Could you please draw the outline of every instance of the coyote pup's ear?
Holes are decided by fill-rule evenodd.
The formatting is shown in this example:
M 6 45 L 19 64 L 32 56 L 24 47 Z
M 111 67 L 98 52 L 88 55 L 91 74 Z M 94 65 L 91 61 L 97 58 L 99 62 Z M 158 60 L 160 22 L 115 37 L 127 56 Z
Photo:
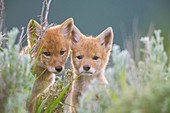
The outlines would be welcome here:
M 68 37 L 71 32 L 73 28 L 74 23 L 73 18 L 70 18 L 68 19 L 64 22 L 61 24 L 61 30 L 63 37 Z
M 28 24 L 27 28 L 28 38 L 28 43 L 30 47 L 31 45 L 29 44 L 33 43 L 32 44 L 36 41 L 34 40 L 37 40 L 41 33 L 41 26 L 37 23 L 39 22 L 34 21 L 36 20 L 31 19 Z
M 81 37 L 81 33 L 78 28 L 74 25 L 73 27 L 71 39 L 71 47 L 73 47 L 77 42 L 78 44 L 78 40 L 79 41 Z
M 110 27 L 108 28 L 102 32 L 102 33 L 97 36 L 97 40 L 98 39 L 100 44 L 101 44 L 102 47 L 106 48 L 110 48 L 112 46 L 113 40 L 113 29 Z

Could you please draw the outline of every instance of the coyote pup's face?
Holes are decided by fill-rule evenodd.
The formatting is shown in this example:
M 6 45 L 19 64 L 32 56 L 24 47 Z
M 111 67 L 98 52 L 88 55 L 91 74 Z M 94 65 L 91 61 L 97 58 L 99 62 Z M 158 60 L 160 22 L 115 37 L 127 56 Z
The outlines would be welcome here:
M 113 40 L 113 31 L 111 27 L 108 28 L 95 38 L 91 36 L 88 37 L 80 33 L 80 32 L 76 26 L 73 27 L 73 28 L 71 40 L 72 59 L 73 68 L 74 68 L 76 74 L 89 75 L 96 75 L 100 73 L 106 69 L 103 68 L 105 68 L 108 62 L 109 57 L 112 44 Z
M 38 42 L 36 51 L 34 53 L 34 58 L 36 58 L 38 49 L 40 49 L 42 45 L 43 47 L 39 56 L 38 57 L 37 65 L 41 66 L 43 68 L 48 69 L 48 71 L 55 73 L 60 73 L 64 69 L 64 65 L 68 57 L 70 49 L 70 39 L 71 33 L 73 26 L 73 20 L 74 19 L 70 18 L 68 19 L 60 25 L 48 28 L 44 35 L 43 34 L 43 38 Z M 31 20 L 28 25 L 27 31 L 28 33 L 28 41 L 30 48 L 31 46 L 31 41 L 33 42 L 32 40 L 38 39 L 41 33 L 41 27 L 36 21 L 32 20 Z M 31 37 L 35 36 L 34 37 L 34 38 Z M 36 29 L 33 29 L 34 28 Z M 34 31 L 36 32 L 33 32 Z

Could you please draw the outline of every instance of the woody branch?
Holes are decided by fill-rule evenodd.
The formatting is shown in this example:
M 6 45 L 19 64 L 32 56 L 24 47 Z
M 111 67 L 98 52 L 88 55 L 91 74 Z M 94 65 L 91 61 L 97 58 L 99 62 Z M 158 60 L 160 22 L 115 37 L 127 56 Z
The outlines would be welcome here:
M 2 31 L 3 23 L 3 17 L 5 8 L 4 5 L 4 0 L 1 0 L 0 2 L 1 10 L 0 23 L 0 33 Z

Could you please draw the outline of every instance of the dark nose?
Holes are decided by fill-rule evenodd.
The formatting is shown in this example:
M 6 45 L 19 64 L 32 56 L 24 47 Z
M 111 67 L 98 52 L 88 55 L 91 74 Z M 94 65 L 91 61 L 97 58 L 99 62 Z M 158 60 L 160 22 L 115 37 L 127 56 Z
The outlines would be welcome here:
M 57 72 L 61 72 L 62 71 L 62 67 L 60 66 L 56 67 L 55 68 Z
M 87 71 L 90 69 L 90 66 L 88 65 L 84 65 L 83 68 L 86 72 Z

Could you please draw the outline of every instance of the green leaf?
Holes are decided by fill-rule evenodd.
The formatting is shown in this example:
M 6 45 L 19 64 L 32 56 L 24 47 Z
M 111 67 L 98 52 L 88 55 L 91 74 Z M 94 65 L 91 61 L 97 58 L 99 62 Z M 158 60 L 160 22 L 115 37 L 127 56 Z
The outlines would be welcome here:
M 41 111 L 46 101 L 48 100 L 49 96 L 49 94 L 44 101 L 43 99 L 43 101 L 39 107 L 37 112 L 35 113 L 41 113 Z

